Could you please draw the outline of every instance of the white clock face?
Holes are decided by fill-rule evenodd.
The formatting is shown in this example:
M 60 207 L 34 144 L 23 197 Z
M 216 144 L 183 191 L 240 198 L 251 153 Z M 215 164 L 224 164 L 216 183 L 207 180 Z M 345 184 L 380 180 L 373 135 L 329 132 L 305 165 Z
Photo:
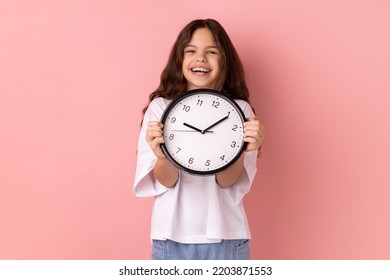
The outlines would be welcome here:
M 217 92 L 209 90 L 194 90 L 171 102 L 162 116 L 162 121 L 164 125 L 163 132 L 165 142 L 162 146 L 164 152 L 169 159 L 177 166 L 189 172 L 197 174 L 211 174 L 216 173 L 224 169 L 234 162 L 244 150 L 243 129 L 244 116 L 241 110 L 235 102 L 230 100 Z

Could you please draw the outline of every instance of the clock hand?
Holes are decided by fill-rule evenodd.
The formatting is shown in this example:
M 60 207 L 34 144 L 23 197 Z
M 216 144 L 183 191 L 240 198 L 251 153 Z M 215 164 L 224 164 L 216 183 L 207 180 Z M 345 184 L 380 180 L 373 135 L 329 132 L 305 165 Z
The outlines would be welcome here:
M 199 132 L 195 130 L 188 130 L 182 129 L 184 130 L 178 129 L 174 129 L 171 131 L 184 132 Z M 205 133 L 212 133 L 215 131 L 205 131 Z
M 202 131 L 200 132 L 203 134 L 209 130 L 211 128 L 215 126 L 225 120 L 230 116 L 228 115 L 224 117 L 211 125 Z
M 202 131 L 202 130 L 191 125 L 186 123 L 184 123 L 182 124 L 197 131 L 203 134 L 205 133 Z

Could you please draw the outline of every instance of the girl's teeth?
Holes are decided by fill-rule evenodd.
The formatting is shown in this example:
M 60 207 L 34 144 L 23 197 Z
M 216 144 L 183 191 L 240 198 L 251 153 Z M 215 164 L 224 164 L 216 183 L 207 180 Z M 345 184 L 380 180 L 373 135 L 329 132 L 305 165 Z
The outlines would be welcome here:
M 201 72 L 205 73 L 209 72 L 209 70 L 202 68 L 193 68 L 192 71 L 195 72 Z

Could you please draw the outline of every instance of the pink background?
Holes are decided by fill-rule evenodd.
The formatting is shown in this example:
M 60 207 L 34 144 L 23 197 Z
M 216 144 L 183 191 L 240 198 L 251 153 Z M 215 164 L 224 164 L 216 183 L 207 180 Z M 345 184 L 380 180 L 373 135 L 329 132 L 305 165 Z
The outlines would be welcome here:
M 352 0 L 194 1 L 101 1 L 89 0 L 53 1 L 49 0 L 0 2 L 0 259 L 148 259 L 150 254 L 149 227 L 152 199 L 135 198 L 132 194 L 136 148 L 142 109 L 150 92 L 156 88 L 172 44 L 181 28 L 192 19 L 211 17 L 220 21 L 227 30 L 243 61 L 252 95 L 251 100 L 267 130 L 262 157 L 259 161 L 259 172 L 250 194 L 245 199 L 253 236 L 252 253 L 255 259 L 390 259 L 389 225 L 390 199 L 390 109 L 390 70 L 389 1 L 372 0 L 360 1 Z

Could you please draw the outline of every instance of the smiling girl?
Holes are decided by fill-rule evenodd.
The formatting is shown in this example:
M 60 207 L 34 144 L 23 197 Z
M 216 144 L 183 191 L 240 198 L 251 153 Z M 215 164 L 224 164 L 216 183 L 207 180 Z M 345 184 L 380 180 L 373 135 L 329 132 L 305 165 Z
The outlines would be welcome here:
M 245 82 L 243 66 L 224 28 L 216 21 L 212 19 L 192 21 L 180 32 L 171 52 L 166 66 L 161 75 L 160 86 L 149 96 L 149 104 L 144 110 L 144 116 L 138 144 L 137 163 L 133 193 L 138 196 L 155 196 L 152 218 L 151 236 L 152 242 L 152 259 L 250 259 L 249 247 L 250 231 L 242 200 L 245 194 L 249 191 L 257 170 L 256 165 L 257 155 L 264 138 L 264 127 L 254 114 L 249 101 L 249 92 Z M 244 127 L 244 141 L 248 143 L 246 150 L 235 163 L 223 171 L 212 176 L 197 176 L 178 169 L 166 158 L 160 146 L 164 141 L 160 119 L 165 109 L 173 98 L 190 90 L 204 88 L 216 90 L 229 97 L 235 99 L 247 118 Z

